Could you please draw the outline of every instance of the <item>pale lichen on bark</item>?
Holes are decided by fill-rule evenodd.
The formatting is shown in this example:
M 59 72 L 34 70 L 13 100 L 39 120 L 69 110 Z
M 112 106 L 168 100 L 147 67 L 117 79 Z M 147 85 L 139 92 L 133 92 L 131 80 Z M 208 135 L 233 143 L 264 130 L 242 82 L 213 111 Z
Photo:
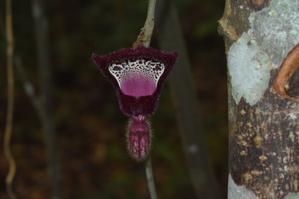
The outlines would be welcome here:
M 268 83 L 270 79 L 271 61 L 267 54 L 262 51 L 257 44 L 252 38 L 249 33 L 244 33 L 239 40 L 232 45 L 229 51 L 228 62 L 229 75 L 230 75 L 232 87 L 232 94 L 235 101 L 238 104 L 241 98 L 244 97 L 249 104 L 253 105 L 259 101 L 268 87 Z
M 231 199 L 257 199 L 257 198 L 253 192 L 249 190 L 244 186 L 239 186 L 235 183 L 230 174 L 229 173 L 228 180 L 228 198 Z
M 242 96 L 249 104 L 253 105 L 261 99 L 268 86 L 270 78 L 270 70 L 277 68 L 281 64 L 288 53 L 295 45 L 299 43 L 299 0 L 273 0 L 268 7 L 256 12 L 252 12 L 249 17 L 250 27 L 247 32 L 243 33 L 241 37 L 234 43 L 233 43 L 228 52 L 228 62 L 229 74 L 231 79 L 233 96 L 237 104 Z
M 299 43 L 299 0 L 272 0 L 269 6 L 265 8 L 260 11 L 252 13 L 249 18 L 251 26 L 250 30 L 253 37 L 257 42 L 262 50 L 271 56 L 272 61 L 275 67 L 279 67 L 282 62 L 288 53 L 295 45 Z

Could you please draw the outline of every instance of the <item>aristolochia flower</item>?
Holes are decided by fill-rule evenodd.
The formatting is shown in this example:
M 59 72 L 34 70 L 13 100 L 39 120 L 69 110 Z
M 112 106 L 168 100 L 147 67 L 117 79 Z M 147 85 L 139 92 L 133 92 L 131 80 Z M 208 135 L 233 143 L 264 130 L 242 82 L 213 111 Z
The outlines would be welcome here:
M 121 111 L 128 117 L 132 118 L 128 131 L 128 148 L 131 154 L 135 159 L 140 160 L 145 159 L 149 152 L 150 145 L 151 131 L 147 118 L 155 112 L 160 94 L 163 84 L 172 68 L 177 58 L 177 53 L 168 53 L 149 48 L 139 47 L 137 48 L 133 48 L 123 49 L 104 56 L 93 54 L 92 58 L 95 63 L 104 76 L 110 80 L 116 90 Z

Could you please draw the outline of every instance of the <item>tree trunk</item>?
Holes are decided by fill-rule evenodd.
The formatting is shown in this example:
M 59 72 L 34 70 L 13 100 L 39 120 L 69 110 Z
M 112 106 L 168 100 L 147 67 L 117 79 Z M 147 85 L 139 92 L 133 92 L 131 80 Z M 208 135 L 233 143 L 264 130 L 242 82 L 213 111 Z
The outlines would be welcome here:
M 224 16 L 220 21 L 220 31 L 225 37 L 226 50 L 228 63 L 229 111 L 229 172 L 228 199 L 281 199 L 285 198 L 292 199 L 299 198 L 299 99 L 299 72 L 295 72 L 299 65 L 299 47 L 295 48 L 299 42 L 299 0 L 294 0 L 227 0 Z

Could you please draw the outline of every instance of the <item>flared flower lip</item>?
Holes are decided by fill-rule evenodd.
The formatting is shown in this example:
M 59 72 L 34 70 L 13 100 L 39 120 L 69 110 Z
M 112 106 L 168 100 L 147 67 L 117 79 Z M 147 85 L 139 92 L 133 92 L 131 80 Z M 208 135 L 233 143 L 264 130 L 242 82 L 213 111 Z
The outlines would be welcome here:
M 173 67 L 177 58 L 178 54 L 176 53 L 171 53 L 160 51 L 152 48 L 140 47 L 135 48 L 129 48 L 123 49 L 113 52 L 109 54 L 100 56 L 94 53 L 92 54 L 92 58 L 93 62 L 97 65 L 102 74 L 110 81 L 116 90 L 120 108 L 123 113 L 128 116 L 135 116 L 140 115 L 149 116 L 155 112 L 162 87 L 166 79 Z M 162 63 L 165 67 L 164 71 L 158 79 L 156 87 L 154 91 L 151 95 L 141 96 L 136 97 L 131 95 L 126 95 L 121 89 L 119 84 L 117 80 L 111 73 L 108 68 L 111 64 L 117 63 L 121 63 L 129 60 L 130 61 L 143 60 L 148 60 Z

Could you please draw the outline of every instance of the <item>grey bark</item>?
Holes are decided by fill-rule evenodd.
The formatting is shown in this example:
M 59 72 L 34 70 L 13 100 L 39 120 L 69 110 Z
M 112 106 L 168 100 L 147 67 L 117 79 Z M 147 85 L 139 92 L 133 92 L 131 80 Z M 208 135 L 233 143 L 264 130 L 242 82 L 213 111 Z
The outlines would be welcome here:
M 224 16 L 220 21 L 220 30 L 225 39 L 228 66 L 229 108 L 229 176 L 228 199 L 268 199 L 299 198 L 299 108 L 298 93 L 299 77 L 298 73 L 290 73 L 292 67 L 297 70 L 299 62 L 298 56 L 291 67 L 284 67 L 287 59 L 299 42 L 299 28 L 298 24 L 299 18 L 299 0 L 246 0 L 242 1 L 234 0 L 227 0 Z M 278 80 L 279 74 L 287 74 L 288 84 L 278 86 L 287 90 L 288 95 L 281 95 L 274 85 L 284 83 Z

